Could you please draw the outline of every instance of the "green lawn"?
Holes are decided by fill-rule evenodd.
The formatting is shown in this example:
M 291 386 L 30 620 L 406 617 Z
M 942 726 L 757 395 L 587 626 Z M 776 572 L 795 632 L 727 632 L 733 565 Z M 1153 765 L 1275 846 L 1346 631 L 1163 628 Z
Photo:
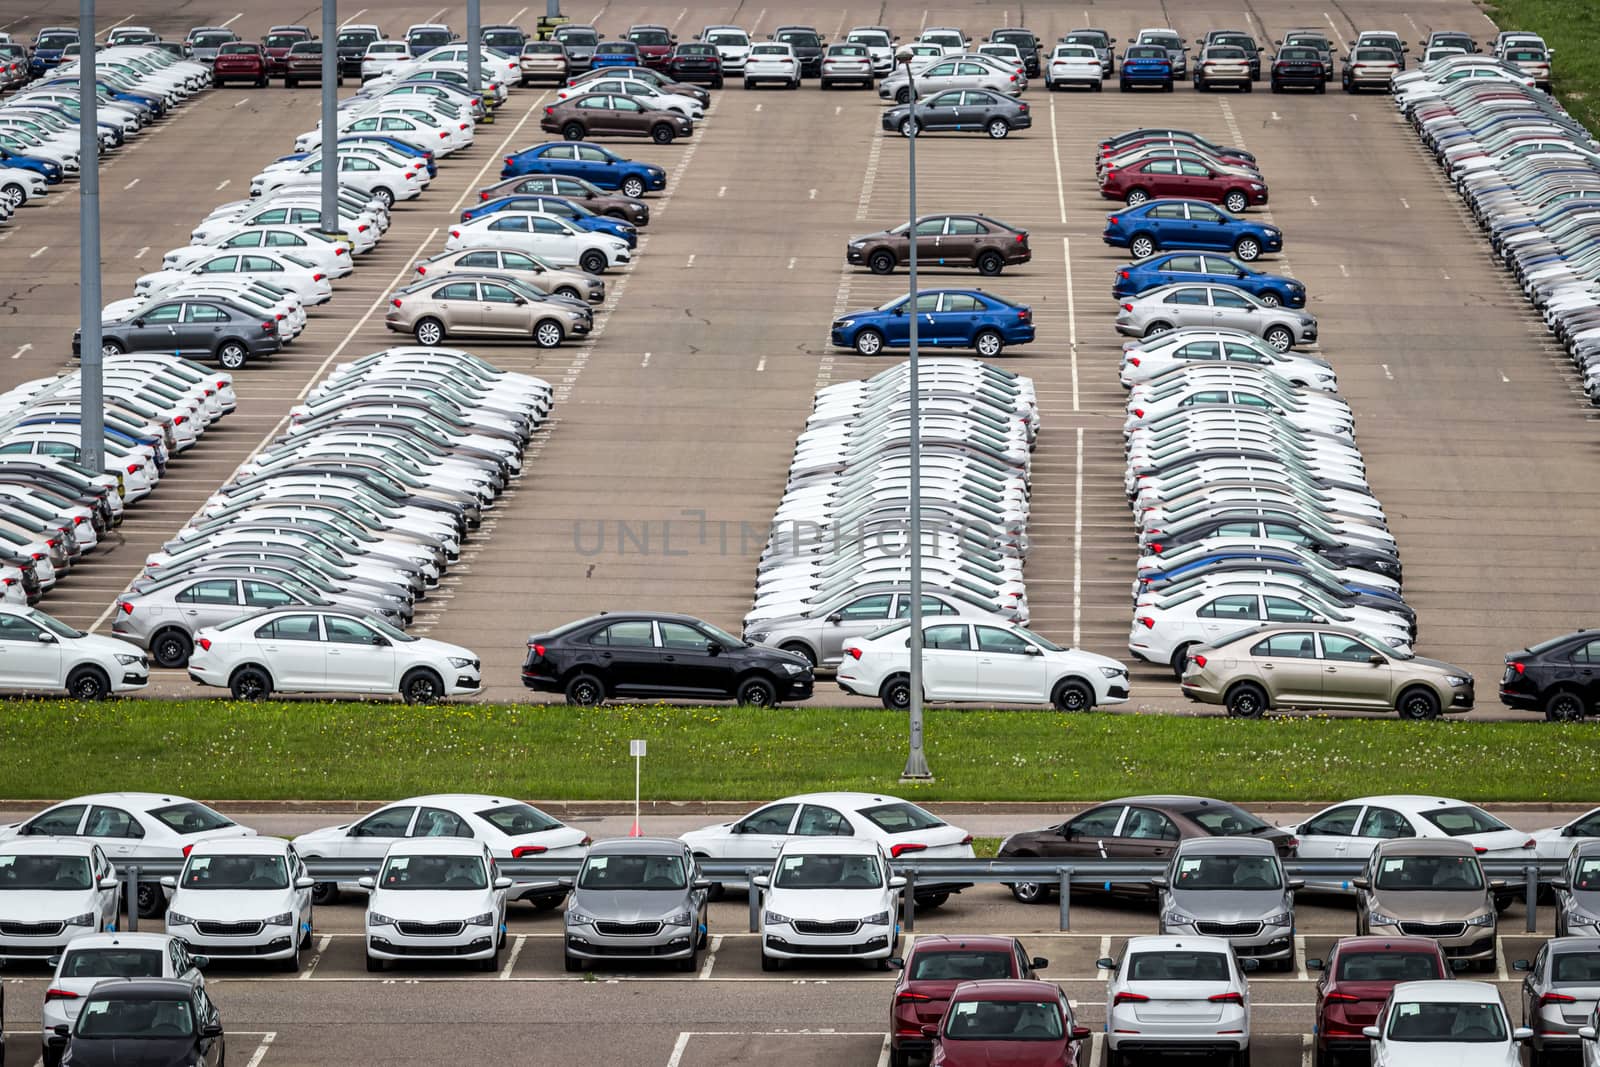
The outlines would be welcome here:
M 872 709 L 787 708 L 764 712 L 735 708 L 456 705 L 421 709 L 394 704 L 127 700 L 95 704 L 20 700 L 0 705 L 0 797 L 52 798 L 111 789 L 154 789 L 214 799 L 370 799 L 464 789 L 547 799 L 622 799 L 633 793 L 629 738 L 648 739 L 643 794 L 649 799 L 759 799 L 823 788 L 886 791 L 932 800 L 1084 800 L 1153 791 L 1197 793 L 1239 800 L 1337 798 L 1381 791 L 1463 794 L 1479 800 L 1593 800 L 1597 734 L 1589 724 L 1560 727 L 1542 722 L 1439 723 L 1295 718 L 1253 722 L 1210 718 L 936 710 L 927 715 L 928 757 L 938 780 L 931 785 L 899 785 L 905 742 L 905 717 Z
M 1503 30 L 1524 30 L 1539 33 L 1553 50 L 1553 90 L 1572 115 L 1593 131 L 1600 130 L 1600 4 L 1593 0 L 1486 0 L 1486 12 Z

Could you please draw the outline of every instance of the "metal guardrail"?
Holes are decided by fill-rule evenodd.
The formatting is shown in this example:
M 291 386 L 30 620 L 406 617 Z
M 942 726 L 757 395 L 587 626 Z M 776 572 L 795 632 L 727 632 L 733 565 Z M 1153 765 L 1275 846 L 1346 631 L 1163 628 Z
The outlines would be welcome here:
M 890 860 L 893 871 L 907 879 L 902 898 L 904 931 L 915 932 L 917 885 L 1046 883 L 1058 889 L 1060 931 L 1070 931 L 1071 888 L 1153 892 L 1152 879 L 1167 872 L 1166 861 L 1131 861 L 1076 856 L 1069 861 L 1048 858 L 1008 859 L 925 858 Z M 1484 857 L 1479 862 L 1490 882 L 1504 882 L 1504 899 L 1511 899 L 1512 886 L 1519 886 L 1526 906 L 1526 932 L 1537 931 L 1537 892 L 1540 884 L 1558 876 L 1566 864 L 1559 860 Z M 701 871 L 708 879 L 746 882 L 750 933 L 760 932 L 760 893 L 753 879 L 772 870 L 767 860 L 701 859 Z M 1365 869 L 1365 861 L 1290 859 L 1283 864 L 1288 879 L 1305 881 L 1320 889 L 1343 889 Z M 540 858 L 496 861 L 501 873 L 523 881 L 550 883 L 577 875 L 583 860 L 575 858 Z M 139 860 L 119 865 L 128 902 L 128 930 L 137 930 L 137 896 L 140 880 L 179 874 L 183 860 Z M 350 882 L 377 874 L 382 861 L 306 859 L 309 875 L 323 882 Z M 925 896 L 939 892 L 938 888 L 925 888 Z

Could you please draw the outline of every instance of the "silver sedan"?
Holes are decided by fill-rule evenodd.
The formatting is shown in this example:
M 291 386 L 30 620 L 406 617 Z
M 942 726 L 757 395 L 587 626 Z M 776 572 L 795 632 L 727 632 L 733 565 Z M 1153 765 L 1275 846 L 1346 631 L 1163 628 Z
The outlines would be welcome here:
M 1265 305 L 1253 295 L 1231 286 L 1216 284 L 1174 284 L 1149 290 L 1136 296 L 1122 298 L 1115 324 L 1118 332 L 1131 337 L 1150 337 L 1181 327 L 1217 327 L 1238 329 L 1258 336 L 1279 352 L 1317 341 L 1318 326 L 1316 317 L 1303 311 Z

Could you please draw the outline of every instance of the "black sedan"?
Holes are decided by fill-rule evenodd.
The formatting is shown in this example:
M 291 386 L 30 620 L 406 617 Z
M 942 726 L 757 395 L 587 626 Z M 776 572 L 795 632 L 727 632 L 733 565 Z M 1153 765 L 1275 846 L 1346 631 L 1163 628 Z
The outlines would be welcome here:
M 1317 50 L 1309 47 L 1283 47 L 1274 58 L 1270 79 L 1272 92 L 1279 93 L 1290 87 L 1311 87 L 1316 93 L 1324 93 L 1327 89 L 1323 62 Z
M 128 1065 L 193 1064 L 197 1067 L 219 1067 L 225 1060 L 225 1036 L 221 1020 L 206 991 L 174 979 L 147 979 L 102 983 L 85 996 L 75 1029 L 62 1024 L 46 1035 L 47 1059 L 51 1062 L 69 1062 L 75 1067 L 124 1067 Z
M 1031 114 L 1027 104 L 999 93 L 979 89 L 947 90 L 915 103 L 915 132 L 949 131 L 983 133 L 995 139 L 1005 138 L 1012 130 L 1030 128 Z M 909 136 L 913 133 L 913 105 L 897 105 L 883 112 L 882 129 Z
M 742 705 L 772 706 L 785 701 L 803 701 L 811 696 L 815 679 L 809 661 L 798 655 L 745 642 L 704 621 L 684 615 L 653 613 L 602 613 L 529 638 L 521 675 L 525 686 L 536 691 L 563 693 L 569 704 L 594 705 L 612 699 L 733 700 Z
M 1600 630 L 1581 630 L 1577 632 L 1547 640 L 1507 654 L 1499 691 L 1501 703 L 1509 707 L 1530 710 L 1543 710 L 1548 720 L 1575 721 L 1595 712 L 1600 706 Z

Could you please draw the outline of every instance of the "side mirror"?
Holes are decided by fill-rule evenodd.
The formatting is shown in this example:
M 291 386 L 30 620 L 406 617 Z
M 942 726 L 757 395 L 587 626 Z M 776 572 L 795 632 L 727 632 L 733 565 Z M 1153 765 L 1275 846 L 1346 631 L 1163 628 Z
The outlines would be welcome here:
M 1578 1034 L 1581 1039 L 1593 1041 L 1597 1039 L 1597 1031 L 1595 1027 L 1589 1026 L 1584 1026 L 1579 1029 Z
M 718 641 L 710 640 L 706 644 L 706 652 L 710 655 L 715 656 L 720 655 L 723 649 Z
M 1368 659 L 1368 663 L 1373 666 L 1381 666 L 1386 664 L 1387 660 L 1382 656 L 1377 654 L 1373 654 Z
M 1376 1040 L 1381 1037 L 1381 1033 L 1377 1026 L 1369 1026 L 1362 1029 L 1362 1035 L 1370 1040 Z
M 1552 879 L 1549 884 L 1554 888 L 1559 889 L 1566 889 L 1570 886 L 1566 878 L 1558 878 L 1556 879 Z
M 1325 963 L 1321 958 L 1309 958 L 1305 960 L 1305 968 L 1309 971 L 1320 971 L 1324 969 Z
M 357 882 L 358 886 L 364 889 L 371 890 L 375 888 L 375 878 L 371 876 L 363 876 L 358 878 Z
M 897 875 L 889 877 L 888 886 L 891 889 L 903 889 L 906 884 L 906 878 L 902 876 Z
M 898 316 L 902 316 L 907 312 L 905 311 L 906 305 L 902 304 L 896 307 L 893 313 Z
M 843 617 L 842 611 L 838 611 L 830 614 L 826 617 L 826 621 L 830 623 L 838 623 L 842 621 Z
M 938 1035 L 938 1029 L 937 1025 L 923 1025 L 921 1028 L 922 1035 L 926 1038 L 936 1038 Z
M 1370 884 L 1368 880 L 1364 878 L 1357 878 L 1350 881 L 1351 887 L 1358 890 L 1366 890 L 1370 888 Z
M 141 328 L 145 326 L 145 320 L 141 317 L 133 320 L 132 326 Z
M 713 888 L 715 883 L 708 879 L 700 878 L 694 880 L 691 885 L 692 889 L 698 891 L 707 891 Z
M 1503 889 L 1508 885 L 1505 879 L 1497 879 L 1495 880 L 1490 880 L 1488 884 L 1490 890 L 1496 890 Z
M 1046 969 L 1049 965 L 1049 959 L 1042 957 L 1033 957 L 1030 961 L 1030 965 L 1035 969 Z
M 1042 655 L 1041 650 L 1036 646 L 1030 644 L 1024 646 L 1024 655 L 1036 657 Z
M 1459 958 L 1453 958 L 1448 961 L 1452 973 L 1464 973 L 1471 968 L 1471 961 Z
M 528 302 L 526 299 L 520 296 L 514 297 L 514 302 L 516 306 L 525 306 Z
M 57 955 L 46 958 L 47 965 L 53 969 L 59 966 L 62 956 Z
M 1090 1028 L 1082 1026 L 1075 1026 L 1071 1028 L 1070 1035 L 1071 1039 L 1079 1041 L 1087 1039 L 1091 1037 L 1091 1032 Z
M 1518 959 L 1513 962 L 1513 970 L 1520 972 L 1531 972 L 1532 968 L 1532 961 L 1524 959 Z
M 69 1028 L 65 1025 L 57 1025 L 43 1043 L 48 1048 L 54 1050 L 64 1049 L 68 1041 Z
M 221 1038 L 224 1034 L 223 1026 L 219 1023 L 208 1023 L 201 1028 L 200 1035 L 201 1038 L 207 1040 Z
M 177 887 L 176 876 L 164 876 L 159 879 L 159 883 L 163 888 L 174 889 Z
M 1527 1027 L 1516 1027 L 1512 1033 L 1512 1039 L 1517 1042 L 1526 1041 L 1532 1038 L 1534 1033 L 1532 1029 Z
M 904 958 L 899 957 L 891 957 L 886 960 L 887 965 L 891 968 L 898 970 L 903 969 L 905 964 Z
M 308 876 L 296 878 L 294 885 L 294 889 L 301 890 L 312 889 L 316 884 L 316 880 Z
M 1160 875 L 1151 876 L 1150 883 L 1153 887 L 1160 888 L 1168 888 L 1170 885 L 1170 880 L 1165 874 Z
M 193 967 L 197 970 L 204 970 L 211 964 L 211 957 L 204 955 L 196 955 L 190 957 L 190 961 Z
M 1244 958 L 1239 961 L 1241 970 L 1247 973 L 1252 973 L 1260 968 L 1261 960 L 1254 958 Z
M 376 647 L 388 647 L 391 643 L 389 639 L 382 635 L 373 635 L 372 645 Z
M 505 890 L 511 888 L 514 883 L 511 877 L 502 875 L 496 878 L 493 884 L 493 888 L 497 890 Z
M 1103 957 L 1096 960 L 1096 968 L 1102 970 L 1115 970 L 1116 966 L 1115 959 L 1108 957 Z
M 1306 882 L 1302 879 L 1292 879 L 1287 881 L 1287 887 L 1291 893 L 1304 889 Z
M 770 875 L 763 874 L 752 877 L 752 884 L 761 889 L 766 889 L 770 887 L 771 881 Z

